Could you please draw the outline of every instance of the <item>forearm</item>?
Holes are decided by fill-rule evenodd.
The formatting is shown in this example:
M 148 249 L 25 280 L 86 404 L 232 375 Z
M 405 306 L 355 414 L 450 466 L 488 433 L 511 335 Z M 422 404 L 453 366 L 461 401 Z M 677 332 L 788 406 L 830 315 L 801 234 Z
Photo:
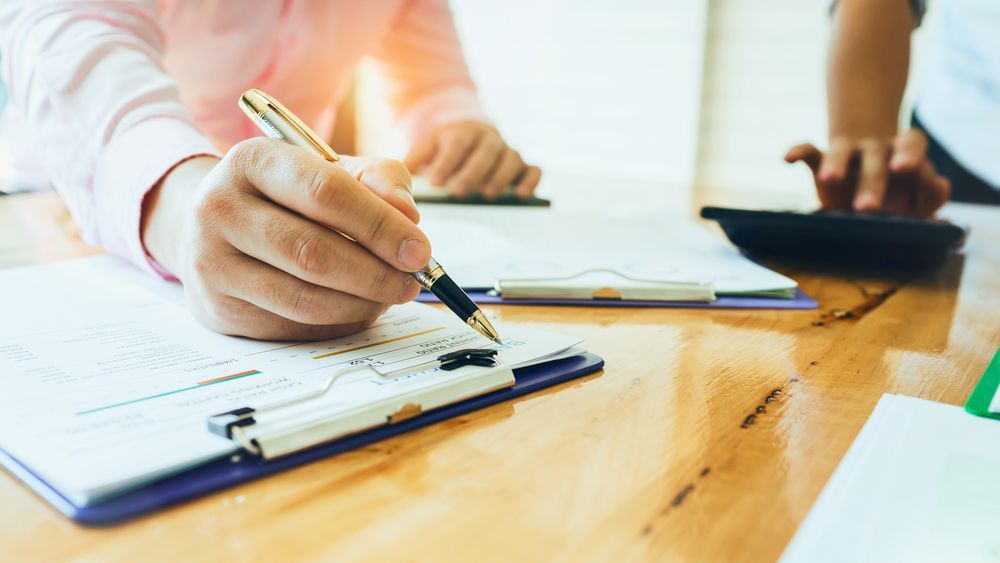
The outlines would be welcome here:
M 828 103 L 829 133 L 831 138 L 843 137 L 858 139 L 870 136 L 891 136 L 897 133 L 900 107 L 907 80 L 910 56 L 910 36 L 916 21 L 909 0 L 840 0 L 835 12 L 828 64 Z
M 446 0 L 414 0 L 405 4 L 392 27 L 378 42 L 372 53 L 387 79 L 390 102 L 400 123 L 406 131 L 411 142 L 418 141 L 443 125 L 464 121 L 490 123 L 479 102 L 475 87 L 464 58 L 452 14 Z
M 25 124 L 25 141 L 43 162 L 49 179 L 66 201 L 85 238 L 149 270 L 154 270 L 140 241 L 140 209 L 149 189 L 179 162 L 194 155 L 217 152 L 196 127 L 179 98 L 176 83 L 163 70 L 159 60 L 165 47 L 158 25 L 156 1 L 150 0 L 127 2 L 4 0 L 0 13 L 0 50 L 3 54 L 2 77 L 9 89 L 11 108 Z

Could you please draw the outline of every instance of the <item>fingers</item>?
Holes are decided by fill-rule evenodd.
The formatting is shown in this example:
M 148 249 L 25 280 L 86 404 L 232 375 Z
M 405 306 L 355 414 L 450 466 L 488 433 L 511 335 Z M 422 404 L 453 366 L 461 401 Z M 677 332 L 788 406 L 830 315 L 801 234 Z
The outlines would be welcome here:
M 793 147 L 787 152 L 784 158 L 786 162 L 791 163 L 802 161 L 810 168 L 814 175 L 818 174 L 823 154 L 818 148 L 813 145 L 808 143 L 804 143 Z
M 491 172 L 496 168 L 506 149 L 505 145 L 498 135 L 482 135 L 477 143 L 457 170 L 448 181 L 446 186 L 452 194 L 461 197 L 481 187 Z
M 216 256 L 212 258 L 214 264 L 201 267 L 202 278 L 221 294 L 244 301 L 295 323 L 319 326 L 347 325 L 369 323 L 384 311 L 386 305 L 369 301 L 334 290 L 311 284 L 273 267 L 241 254 L 234 253 L 227 256 Z
M 541 176 L 541 171 L 539 167 L 535 166 L 528 166 L 525 170 L 521 178 L 513 188 L 514 195 L 523 199 L 527 199 L 531 197 L 535 189 L 539 184 Z
M 456 171 L 478 142 L 481 131 L 477 129 L 459 128 L 448 128 L 438 134 L 437 150 L 427 170 L 430 182 L 436 186 L 445 186 Z
M 875 213 L 881 210 L 888 186 L 889 172 L 887 163 L 889 156 L 890 147 L 884 143 L 876 140 L 865 141 L 860 144 L 861 160 L 860 178 L 854 200 L 854 209 L 859 212 Z
M 493 199 L 502 194 L 504 190 L 511 187 L 514 182 L 525 170 L 525 164 L 518 153 L 511 149 L 506 149 L 501 157 L 499 162 L 492 172 L 490 176 L 481 189 L 481 194 L 488 199 Z
M 826 186 L 833 186 L 847 178 L 851 162 L 854 152 L 854 145 L 849 140 L 843 139 L 834 139 L 827 153 L 822 157 L 819 174 L 819 181 Z
M 428 135 L 416 143 L 414 145 L 406 156 L 403 161 L 404 166 L 411 172 L 418 173 L 422 171 L 431 161 L 438 149 L 437 144 L 437 136 L 433 135 Z
M 232 297 L 220 297 L 209 307 L 199 306 L 208 301 L 200 300 L 188 300 L 192 303 L 191 312 L 200 322 L 220 333 L 263 340 L 280 341 L 308 341 L 333 339 L 359 332 L 371 326 L 374 320 L 340 325 L 311 325 L 299 323 L 282 317 L 239 299 Z
M 347 170 L 316 158 L 304 150 L 270 139 L 253 139 L 239 144 L 229 152 L 219 165 L 231 175 L 235 184 L 252 193 L 260 193 L 269 199 L 307 218 L 343 233 L 395 268 L 412 272 L 424 267 L 430 259 L 430 244 L 426 237 L 409 218 L 359 183 Z
M 926 159 L 928 144 L 926 135 L 918 129 L 910 129 L 896 136 L 893 142 L 893 154 L 890 163 L 890 168 L 893 173 L 911 173 L 920 170 Z
M 412 195 L 412 179 L 410 173 L 402 163 L 390 159 L 366 157 L 342 156 L 339 165 L 350 173 L 363 185 L 369 188 L 415 223 L 419 222 L 420 215 Z
M 335 232 L 249 194 L 240 205 L 238 212 L 231 215 L 222 235 L 234 248 L 244 253 L 309 283 L 346 293 L 370 301 L 388 304 L 409 302 L 419 293 L 419 286 L 411 276 L 394 268 L 372 255 L 356 243 Z

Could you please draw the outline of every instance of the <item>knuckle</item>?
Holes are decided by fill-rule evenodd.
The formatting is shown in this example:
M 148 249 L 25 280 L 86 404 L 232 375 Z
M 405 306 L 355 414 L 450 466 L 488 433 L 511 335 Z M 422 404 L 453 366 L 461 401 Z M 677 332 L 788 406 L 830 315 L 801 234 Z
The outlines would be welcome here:
M 409 184 L 412 180 L 412 177 L 407 167 L 400 161 L 390 159 L 386 159 L 384 165 L 388 172 Z
M 228 218 L 236 212 L 237 208 L 234 199 L 235 194 L 232 193 L 223 186 L 216 186 L 206 190 L 199 194 L 195 209 L 195 214 L 200 224 L 210 224 Z
M 299 287 L 290 291 L 288 295 L 288 312 L 291 320 L 309 324 L 319 324 L 320 317 L 315 297 L 312 291 L 306 287 Z
M 405 165 L 401 162 L 397 160 L 386 158 L 375 158 L 370 168 L 378 171 L 381 175 L 392 179 L 398 182 L 405 182 L 408 186 L 412 180 L 411 174 Z
M 192 259 L 191 266 L 198 277 L 204 280 L 214 279 L 220 270 L 219 263 L 215 256 L 207 252 L 202 251 L 197 253 Z
M 379 268 L 369 277 L 368 284 L 368 289 L 372 298 L 381 300 L 389 297 L 392 278 L 385 268 Z M 393 298 L 396 296 L 390 296 Z
M 313 233 L 307 230 L 302 230 L 293 240 L 291 252 L 295 266 L 299 272 L 309 276 L 313 276 L 322 272 L 325 270 L 325 258 L 326 254 L 323 249 L 322 241 Z
M 386 235 L 385 230 L 387 226 L 388 215 L 383 208 L 376 208 L 371 215 L 367 223 L 366 232 L 366 238 L 372 242 L 377 243 L 384 239 Z
M 227 153 L 224 160 L 228 160 L 229 165 L 238 169 L 244 169 L 256 165 L 261 160 L 261 155 L 265 154 L 264 146 L 268 141 L 262 137 L 253 137 L 248 139 L 241 141 L 232 147 Z
M 323 169 L 318 169 L 313 172 L 308 174 L 304 182 L 306 201 L 311 205 L 323 208 L 335 208 L 341 196 L 341 187 L 340 183 L 336 177 L 328 171 Z
M 213 326 L 220 331 L 229 334 L 235 334 L 240 333 L 247 324 L 249 304 L 233 299 L 223 298 L 211 301 L 206 308 L 206 312 Z

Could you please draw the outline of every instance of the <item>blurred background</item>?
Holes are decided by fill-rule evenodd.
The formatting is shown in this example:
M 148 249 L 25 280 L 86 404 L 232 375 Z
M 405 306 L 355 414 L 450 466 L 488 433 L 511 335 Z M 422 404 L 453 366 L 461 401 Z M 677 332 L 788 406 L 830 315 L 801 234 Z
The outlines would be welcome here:
M 529 160 L 542 166 L 545 173 L 540 193 L 560 200 L 570 198 L 612 207 L 624 201 L 654 200 L 659 204 L 682 209 L 707 199 L 742 204 L 781 201 L 798 207 L 815 205 L 811 181 L 806 169 L 787 165 L 781 159 L 790 145 L 807 140 L 822 144 L 826 140 L 824 70 L 829 23 L 829 0 L 617 0 L 506 0 L 502 2 L 451 0 L 465 52 L 485 106 L 506 139 Z M 354 152 L 402 158 L 407 144 L 395 127 L 376 66 L 366 62 L 357 75 L 353 97 L 342 112 L 335 147 L 353 143 Z M 936 26 L 932 10 L 916 35 L 913 72 L 919 72 L 922 46 Z M 0 139 L 0 186 L 9 186 L 9 139 Z M 6 98 L 0 85 L 0 106 Z M 910 114 L 909 101 L 901 113 Z
M 826 144 L 824 67 L 829 26 L 829 0 L 616 0 L 507 0 L 503 2 L 451 0 L 467 59 L 485 105 L 508 142 L 545 169 L 541 193 L 559 198 L 562 192 L 589 192 L 587 199 L 600 198 L 605 205 L 614 205 L 633 190 L 670 207 L 686 208 L 707 198 L 752 204 L 757 198 L 808 207 L 817 204 L 807 169 L 786 165 L 781 158 L 791 145 L 804 141 Z M 393 128 L 391 113 L 383 104 L 379 76 L 373 66 L 365 66 L 359 76 L 358 139 L 361 152 L 397 157 L 405 153 L 406 143 Z M 923 42 L 936 25 L 932 11 L 916 34 L 913 72 L 918 72 Z M 908 117 L 912 107 L 912 86 L 902 114 Z

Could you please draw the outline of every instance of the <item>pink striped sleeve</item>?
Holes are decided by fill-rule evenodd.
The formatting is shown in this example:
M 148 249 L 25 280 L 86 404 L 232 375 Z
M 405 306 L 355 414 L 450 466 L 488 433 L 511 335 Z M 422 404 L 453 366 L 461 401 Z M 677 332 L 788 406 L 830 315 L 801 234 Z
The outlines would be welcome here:
M 441 125 L 457 121 L 470 120 L 490 123 L 480 104 L 463 55 L 451 11 L 446 0 L 408 0 L 403 6 L 400 13 L 372 54 L 379 62 L 389 82 L 390 101 L 411 142 L 415 142 Z
M 28 142 L 40 158 L 52 183 L 66 202 L 86 239 L 126 258 L 146 270 L 164 275 L 144 250 L 140 237 L 141 209 L 146 193 L 173 167 L 190 156 L 218 153 L 198 130 L 179 99 L 175 82 L 163 71 L 160 61 L 164 46 L 155 2 L 6 0 L 0 11 L 0 66 L 15 110 L 24 124 Z

